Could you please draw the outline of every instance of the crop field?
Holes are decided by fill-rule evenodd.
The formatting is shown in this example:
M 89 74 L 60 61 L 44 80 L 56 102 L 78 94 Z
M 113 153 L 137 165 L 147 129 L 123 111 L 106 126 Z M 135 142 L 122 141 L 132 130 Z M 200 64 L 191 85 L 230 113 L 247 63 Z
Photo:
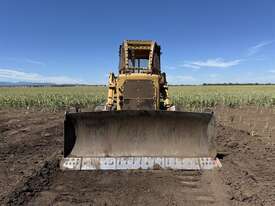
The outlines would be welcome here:
M 269 206 L 275 206 L 275 86 L 170 86 L 169 91 L 173 103 L 184 110 L 202 110 L 210 108 L 214 113 L 216 121 L 216 135 L 214 139 L 217 151 L 222 167 L 212 171 L 177 171 L 167 170 L 125 171 L 62 171 L 59 167 L 59 161 L 63 154 L 64 137 L 63 136 L 64 110 L 71 107 L 77 107 L 93 109 L 95 105 L 100 104 L 106 101 L 107 87 L 99 86 L 63 87 L 0 88 L 0 205 L 103 205 L 107 206 L 118 205 L 137 205 L 141 206 L 154 205 L 219 206 L 256 206 L 260 205 Z
M 251 105 L 269 107 L 275 105 L 275 85 L 267 85 L 265 86 L 173 86 L 169 87 L 169 92 L 173 103 L 178 106 L 182 107 L 186 110 L 195 110 L 222 105 L 232 107 L 237 107 L 243 105 Z M 38 107 L 36 108 L 61 109 L 77 106 L 81 108 L 91 107 L 102 103 L 106 100 L 107 92 L 107 87 L 101 86 L 81 86 L 77 87 L 52 87 L 14 88 L 0 88 L 0 106 L 3 107 L 25 108 Z

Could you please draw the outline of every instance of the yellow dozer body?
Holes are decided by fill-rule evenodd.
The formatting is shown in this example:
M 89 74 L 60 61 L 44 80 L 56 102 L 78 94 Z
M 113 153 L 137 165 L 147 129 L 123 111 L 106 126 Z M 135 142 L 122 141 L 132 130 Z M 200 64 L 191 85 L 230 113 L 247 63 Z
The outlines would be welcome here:
M 138 41 L 129 40 L 124 42 L 120 47 L 120 52 L 119 73 L 116 77 L 112 72 L 109 77 L 107 103 L 103 109 L 91 112 L 66 113 L 64 125 L 64 157 L 61 162 L 61 169 L 82 170 L 99 170 L 150 169 L 183 169 L 190 170 L 211 169 L 221 165 L 216 157 L 216 153 L 214 144 L 215 130 L 215 121 L 212 113 L 204 113 L 184 112 L 176 111 L 169 98 L 165 72 L 161 74 L 160 63 L 160 46 L 153 41 Z

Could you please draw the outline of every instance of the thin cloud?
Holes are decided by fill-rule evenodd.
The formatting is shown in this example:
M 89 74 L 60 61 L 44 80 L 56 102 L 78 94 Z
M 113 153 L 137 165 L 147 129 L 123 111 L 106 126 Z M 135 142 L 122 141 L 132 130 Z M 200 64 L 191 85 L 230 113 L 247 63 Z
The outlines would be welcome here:
M 214 73 L 215 74 L 210 74 L 209 77 L 213 79 L 217 78 L 218 76 L 219 78 L 219 75 Z
M 46 66 L 46 63 L 41 61 L 30 58 L 25 58 L 9 57 L 5 57 L 4 59 L 14 62 L 20 63 L 24 63 L 33 64 L 41 66 Z
M 175 66 L 164 66 L 166 69 L 171 70 L 176 70 L 178 68 Z
M 194 65 L 191 63 L 185 63 L 182 65 L 180 65 L 180 67 L 184 67 L 188 68 L 199 69 L 200 67 L 201 66 Z
M 196 81 L 196 78 L 192 77 L 194 76 L 186 75 L 169 75 L 168 74 L 167 79 L 170 84 L 178 84 L 193 83 Z
M 34 60 L 32 59 L 26 58 L 25 60 L 27 63 L 39 65 L 44 66 L 47 64 L 41 61 Z
M 66 84 L 72 84 L 85 83 L 81 80 L 74 79 L 66 76 L 46 76 L 35 73 L 29 73 L 16 70 L 12 69 L 0 69 L 0 78 L 10 81 L 23 81 L 39 83 L 47 83 Z
M 182 67 L 186 67 L 195 69 L 199 69 L 204 67 L 221 68 L 225 68 L 232 67 L 237 65 L 242 61 L 243 61 L 242 59 L 238 59 L 229 61 L 227 61 L 221 58 L 217 58 L 215 59 L 210 59 L 203 61 L 188 61 L 183 64 L 184 65 L 179 65 Z
M 249 48 L 248 51 L 247 55 L 250 56 L 255 54 L 259 52 L 262 48 L 271 44 L 274 43 L 274 40 L 270 41 L 265 41 L 261 42 L 256 45 Z
M 275 69 L 273 70 L 269 70 L 270 73 L 275 73 Z

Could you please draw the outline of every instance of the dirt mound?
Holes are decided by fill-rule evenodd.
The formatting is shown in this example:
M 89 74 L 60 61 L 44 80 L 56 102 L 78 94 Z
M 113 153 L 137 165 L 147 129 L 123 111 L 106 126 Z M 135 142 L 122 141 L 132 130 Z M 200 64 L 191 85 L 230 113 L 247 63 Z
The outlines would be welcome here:
M 38 166 L 34 172 L 29 176 L 24 176 L 21 180 L 16 186 L 14 190 L 9 193 L 3 200 L 3 203 L 7 205 L 21 205 L 26 203 L 32 199 L 35 195 L 43 189 L 46 189 L 48 185 L 49 185 L 52 178 L 56 173 L 58 169 L 59 161 L 60 158 L 57 158 L 61 155 L 55 154 L 51 156 L 52 157 L 46 159 L 42 164 Z
M 0 110 L 0 192 L 0 202 L 2 202 L 3 198 L 7 196 L 11 193 L 27 178 L 31 176 L 44 164 L 48 157 L 59 151 L 61 152 L 63 144 L 62 129 L 63 127 L 62 114 L 35 111 L 15 110 Z
M 230 198 L 234 205 L 269 205 L 271 206 L 275 204 L 275 148 L 274 144 L 259 136 L 251 136 L 249 132 L 234 129 L 230 127 L 225 127 L 219 124 L 218 130 L 217 143 L 219 148 L 226 156 L 222 159 L 223 168 L 220 172 L 222 175 L 225 184 L 230 186 Z

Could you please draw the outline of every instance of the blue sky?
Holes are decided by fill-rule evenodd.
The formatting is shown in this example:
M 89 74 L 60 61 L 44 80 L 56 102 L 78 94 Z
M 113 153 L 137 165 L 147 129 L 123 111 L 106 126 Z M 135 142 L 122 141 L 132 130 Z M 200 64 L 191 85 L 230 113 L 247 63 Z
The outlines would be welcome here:
M 211 0 L 133 1 L 51 0 L 0 0 L 0 81 L 21 81 L 44 82 L 106 84 L 109 71 L 118 72 L 118 45 L 125 39 L 150 39 L 155 40 L 162 46 L 162 70 L 167 73 L 169 83 L 191 84 L 233 82 L 275 82 L 275 0 Z

